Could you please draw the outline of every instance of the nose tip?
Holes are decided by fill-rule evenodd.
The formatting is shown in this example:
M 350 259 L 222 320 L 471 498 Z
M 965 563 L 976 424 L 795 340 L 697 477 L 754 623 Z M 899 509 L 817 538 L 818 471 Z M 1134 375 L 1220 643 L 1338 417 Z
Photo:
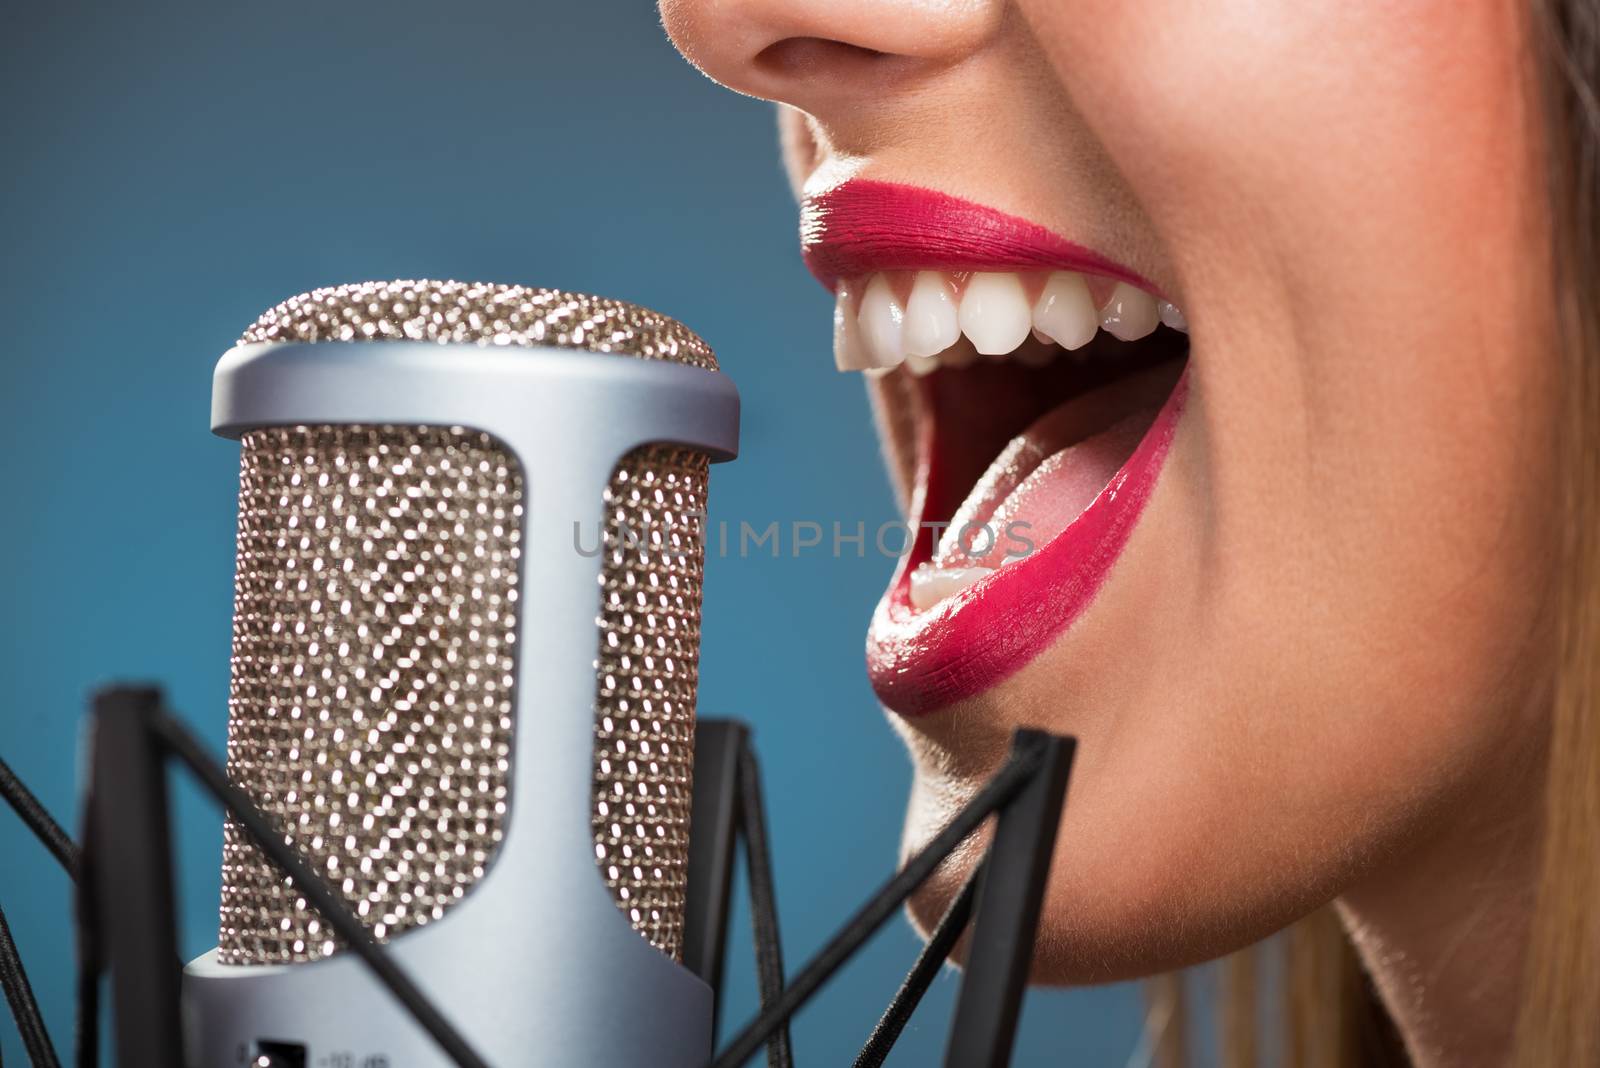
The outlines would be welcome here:
M 978 51 L 1000 26 L 1001 0 L 661 0 L 660 11 L 667 33 L 688 60 L 714 80 L 738 92 L 788 104 L 815 115 L 823 115 L 843 101 L 859 101 L 863 92 L 888 92 L 894 85 L 958 63 Z

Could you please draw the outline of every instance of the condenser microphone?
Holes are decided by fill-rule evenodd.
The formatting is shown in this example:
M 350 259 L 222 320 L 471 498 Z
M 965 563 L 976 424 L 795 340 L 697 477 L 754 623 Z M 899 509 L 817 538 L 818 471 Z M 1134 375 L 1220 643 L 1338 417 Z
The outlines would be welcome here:
M 212 429 L 242 443 L 227 761 L 231 775 L 482 1055 L 497 1065 L 700 1067 L 711 1058 L 713 992 L 682 964 L 708 464 L 736 454 L 739 398 L 704 341 L 673 319 L 624 302 L 545 289 L 399 280 L 320 289 L 281 303 L 254 322 L 215 368 Z M 270 1063 L 298 1068 L 442 1068 L 449 1060 L 235 823 L 225 827 L 219 946 L 186 968 L 183 1015 L 191 1068 Z

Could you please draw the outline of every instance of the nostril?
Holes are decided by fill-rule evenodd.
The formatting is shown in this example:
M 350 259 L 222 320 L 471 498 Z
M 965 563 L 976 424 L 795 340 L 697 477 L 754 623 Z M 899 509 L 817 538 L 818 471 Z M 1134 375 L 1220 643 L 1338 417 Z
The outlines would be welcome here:
M 878 99 L 922 83 L 983 53 L 1004 27 L 1010 0 L 658 0 L 664 29 L 684 55 L 709 77 L 743 94 L 782 102 L 815 116 L 839 116 L 859 109 L 865 98 Z
M 766 77 L 784 79 L 810 79 L 822 76 L 847 78 L 869 72 L 879 74 L 886 65 L 906 58 L 841 41 L 817 37 L 791 37 L 775 42 L 762 50 L 753 58 L 753 65 Z

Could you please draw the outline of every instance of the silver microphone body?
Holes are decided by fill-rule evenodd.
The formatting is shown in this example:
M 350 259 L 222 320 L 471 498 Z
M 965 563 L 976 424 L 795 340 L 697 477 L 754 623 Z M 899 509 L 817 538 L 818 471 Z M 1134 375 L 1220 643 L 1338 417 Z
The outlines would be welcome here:
M 281 825 L 428 996 L 492 1064 L 700 1067 L 711 1055 L 712 991 L 679 962 L 697 658 L 705 464 L 737 453 L 738 395 L 702 342 L 670 320 L 614 301 L 519 288 L 404 281 L 319 291 L 280 306 L 277 328 L 224 354 L 214 374 L 212 430 L 244 441 L 229 771 Z M 317 1068 L 440 1068 L 451 1063 L 357 959 L 342 948 L 232 826 L 225 846 L 222 944 L 186 968 L 183 1003 L 190 1068 L 237 1067 L 264 1050 L 298 1049 Z M 619 537 L 605 520 L 645 521 Z

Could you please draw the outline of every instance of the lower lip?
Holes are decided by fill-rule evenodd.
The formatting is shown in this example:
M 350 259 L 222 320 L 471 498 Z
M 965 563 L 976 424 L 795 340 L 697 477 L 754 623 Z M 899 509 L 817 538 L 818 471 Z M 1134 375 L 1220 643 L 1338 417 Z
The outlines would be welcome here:
M 904 717 L 921 715 L 981 693 L 1017 672 L 1046 648 L 1089 607 L 1121 555 L 1164 466 L 1187 397 L 1188 377 L 1186 371 L 1134 452 L 1080 516 L 1050 542 L 928 611 L 915 612 L 909 599 L 910 573 L 933 554 L 933 532 L 922 528 L 875 612 L 868 639 L 867 660 L 870 680 L 881 703 Z M 915 520 L 929 512 L 949 515 L 951 502 L 919 500 L 912 509 Z M 937 483 L 924 476 L 923 487 Z

